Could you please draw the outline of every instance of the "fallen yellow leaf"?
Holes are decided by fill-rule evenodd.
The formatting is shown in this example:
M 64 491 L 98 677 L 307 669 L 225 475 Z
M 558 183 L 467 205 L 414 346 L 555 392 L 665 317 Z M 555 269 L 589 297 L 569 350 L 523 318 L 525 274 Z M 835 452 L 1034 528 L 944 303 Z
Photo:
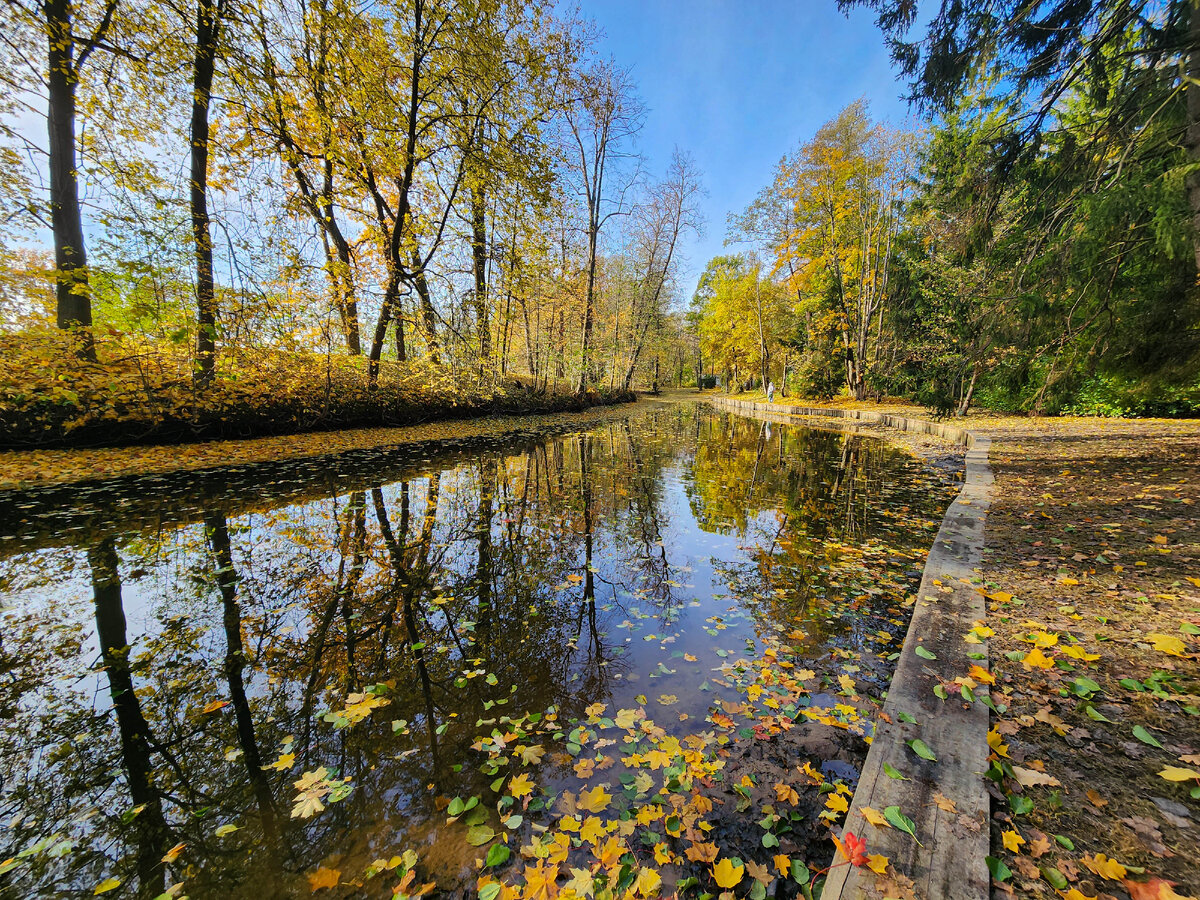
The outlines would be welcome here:
M 1006 849 L 1015 854 L 1020 854 L 1020 846 L 1026 842 L 1016 830 L 1009 830 L 1002 833 L 1002 842 Z
M 862 807 L 860 811 L 864 818 L 871 824 L 877 827 L 891 827 L 884 816 L 875 809 L 868 807 Z
M 1172 766 L 1167 766 L 1158 773 L 1160 777 L 1173 782 L 1179 782 L 1191 779 L 1200 779 L 1200 772 L 1192 769 Z
M 872 854 L 868 856 L 867 867 L 878 874 L 884 874 L 888 866 L 890 861 L 887 856 L 880 854 Z
M 1118 881 L 1124 878 L 1127 872 L 1126 868 L 1114 859 L 1107 858 L 1105 854 L 1099 853 L 1093 856 L 1083 855 L 1082 861 L 1086 867 L 1094 873 L 1106 879 Z
M 576 802 L 577 808 L 589 812 L 598 813 L 606 809 L 612 799 L 612 795 L 606 792 L 602 785 L 597 785 L 594 789 L 581 791 Z
M 531 795 L 533 789 L 533 785 L 529 777 L 526 773 L 521 773 L 510 780 L 509 787 L 510 794 L 515 798 Z
M 744 867 L 734 865 L 730 859 L 726 858 L 715 863 L 712 868 L 712 873 L 717 885 L 723 889 L 730 889 L 738 885 L 743 879 L 745 872 Z
M 969 671 L 970 677 L 981 683 L 991 685 L 995 683 L 995 679 L 994 675 L 976 663 Z
M 1022 661 L 1022 665 L 1028 670 L 1035 668 L 1048 669 L 1053 666 L 1053 662 L 1051 658 L 1046 656 L 1039 647 L 1036 647 L 1027 654 Z
M 1184 656 L 1186 652 L 1186 646 L 1181 639 L 1173 636 L 1161 634 L 1149 634 L 1145 637 L 1152 645 L 1155 650 L 1162 653 L 1175 656 Z

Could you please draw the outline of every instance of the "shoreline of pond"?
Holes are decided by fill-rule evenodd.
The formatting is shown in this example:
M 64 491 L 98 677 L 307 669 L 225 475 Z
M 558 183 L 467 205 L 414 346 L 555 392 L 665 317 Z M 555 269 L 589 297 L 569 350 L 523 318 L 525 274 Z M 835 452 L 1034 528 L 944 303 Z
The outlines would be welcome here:
M 630 406 L 658 401 L 632 393 L 592 393 L 585 396 L 548 394 L 526 408 L 479 412 L 470 406 L 443 406 L 424 410 L 418 421 L 396 425 L 378 425 L 176 443 L 134 444 L 115 446 L 0 450 L 0 493 L 148 475 L 160 475 L 249 465 L 286 460 L 316 459 L 362 450 L 515 435 L 544 427 L 583 426 L 628 412 Z

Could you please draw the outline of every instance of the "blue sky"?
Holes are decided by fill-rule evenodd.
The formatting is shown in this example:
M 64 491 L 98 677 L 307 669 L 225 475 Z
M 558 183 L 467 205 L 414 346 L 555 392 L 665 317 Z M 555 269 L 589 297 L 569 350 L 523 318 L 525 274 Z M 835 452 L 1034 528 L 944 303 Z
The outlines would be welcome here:
M 856 10 L 848 19 L 837 10 L 835 0 L 581 0 L 581 12 L 604 29 L 600 50 L 631 70 L 649 111 L 639 142 L 651 174 L 661 174 L 675 145 L 692 153 L 702 170 L 709 195 L 704 205 L 708 233 L 685 248 L 689 264 L 683 286 L 687 300 L 708 258 L 722 252 L 727 213 L 742 210 L 768 181 L 775 163 L 853 100 L 865 96 L 875 117 L 900 122 L 908 117 L 907 106 L 900 98 L 905 86 L 897 81 L 883 40 L 868 11 Z

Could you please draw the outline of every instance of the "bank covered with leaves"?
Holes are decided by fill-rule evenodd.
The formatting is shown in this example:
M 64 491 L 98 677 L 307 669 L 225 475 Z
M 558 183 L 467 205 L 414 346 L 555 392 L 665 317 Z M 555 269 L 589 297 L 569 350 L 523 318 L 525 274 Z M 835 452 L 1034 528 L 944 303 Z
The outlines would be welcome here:
M 50 329 L 0 337 L 0 441 L 7 449 L 186 441 L 296 433 L 351 427 L 413 424 L 430 420 L 492 414 L 555 412 L 634 400 L 636 395 L 624 389 L 596 388 L 580 392 L 477 370 L 383 361 L 374 380 L 363 358 L 274 350 L 239 350 L 221 355 L 215 376 L 209 383 L 195 380 L 189 353 L 126 339 L 99 343 L 96 363 L 77 357 L 70 336 Z

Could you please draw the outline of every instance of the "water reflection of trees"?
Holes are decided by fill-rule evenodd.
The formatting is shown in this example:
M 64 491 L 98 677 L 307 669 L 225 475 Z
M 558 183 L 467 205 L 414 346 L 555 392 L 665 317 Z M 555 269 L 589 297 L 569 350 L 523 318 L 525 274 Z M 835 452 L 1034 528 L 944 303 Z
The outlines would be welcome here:
M 715 567 L 734 595 L 750 601 L 760 627 L 773 628 L 788 622 L 801 626 L 813 647 L 837 634 L 845 644 L 861 653 L 884 623 L 882 614 L 902 590 L 906 570 L 927 551 L 935 521 L 949 501 L 945 479 L 902 451 L 882 442 L 849 433 L 780 427 L 764 421 L 728 416 L 703 421 L 687 489 L 693 513 L 701 527 L 717 533 L 737 535 L 746 546 L 747 561 L 720 560 Z M 855 615 L 838 614 L 849 607 Z
M 563 718 L 604 697 L 621 662 L 610 652 L 603 608 L 621 614 L 628 596 L 664 612 L 676 603 L 664 541 L 662 470 L 680 453 L 679 438 L 666 439 L 647 421 L 529 443 L 518 453 L 477 452 L 446 468 L 415 465 L 411 475 L 378 480 L 329 496 L 231 514 L 223 501 L 177 527 L 123 534 L 114 508 L 95 530 L 75 526 L 74 563 L 41 582 L 54 585 L 53 598 L 8 619 L 0 654 L 6 676 L 0 689 L 4 805 L 13 813 L 0 860 L 53 837 L 0 879 L 19 894 L 66 895 L 115 874 L 140 896 L 155 896 L 185 872 L 192 895 L 289 894 L 303 871 L 330 859 L 353 870 L 442 820 L 433 803 L 437 793 L 487 793 L 490 778 L 468 763 L 481 718 L 556 707 Z M 352 780 L 352 795 L 309 821 L 290 817 L 293 779 L 322 766 Z M 319 713 L 344 706 L 347 695 L 380 683 L 390 704 L 360 724 L 338 730 L 320 721 Z M 5 571 L 39 565 L 32 550 L 5 560 Z M 294 768 L 273 765 L 288 747 L 296 753 Z M 238 825 L 238 831 L 217 836 L 219 825 Z M 14 659 L 35 647 L 38 659 Z M 43 533 L 23 522 L 25 536 Z

